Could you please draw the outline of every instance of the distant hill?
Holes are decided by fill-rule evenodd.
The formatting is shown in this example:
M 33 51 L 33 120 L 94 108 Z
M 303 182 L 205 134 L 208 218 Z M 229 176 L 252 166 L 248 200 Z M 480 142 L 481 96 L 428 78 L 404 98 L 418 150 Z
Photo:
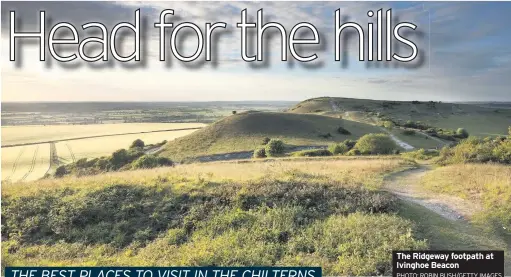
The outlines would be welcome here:
M 252 150 L 261 144 L 265 137 L 283 139 L 286 144 L 295 145 L 327 145 L 332 142 L 348 139 L 356 139 L 365 134 L 383 132 L 378 127 L 367 124 L 319 115 L 270 112 L 246 112 L 227 117 L 193 133 L 170 142 L 166 146 L 164 152 L 160 154 L 178 160 L 187 157 Z M 342 135 L 336 131 L 341 126 L 351 132 L 351 135 Z
M 436 127 L 454 129 L 461 127 L 467 129 L 470 134 L 482 136 L 495 135 L 503 135 L 507 134 L 507 129 L 511 124 L 511 111 L 509 103 L 501 103 L 497 105 L 493 103 L 447 103 L 431 101 L 394 101 L 359 99 L 332 97 L 322 97 L 306 100 L 290 108 L 287 112 L 294 113 L 319 114 L 339 117 L 337 116 L 341 115 L 346 119 L 370 123 L 375 123 L 377 116 L 386 116 L 396 120 L 404 122 L 409 120 L 416 121 L 420 121 Z

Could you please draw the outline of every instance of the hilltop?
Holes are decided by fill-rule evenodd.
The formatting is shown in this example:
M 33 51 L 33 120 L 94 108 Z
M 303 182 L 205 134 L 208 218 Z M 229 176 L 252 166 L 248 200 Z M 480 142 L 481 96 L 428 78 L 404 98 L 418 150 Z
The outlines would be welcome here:
M 432 101 L 395 101 L 379 100 L 359 99 L 335 97 L 320 97 L 306 100 L 289 109 L 288 112 L 295 113 L 319 114 L 338 117 L 340 115 L 346 119 L 364 122 L 373 124 L 377 123 L 378 118 L 387 117 L 400 122 L 413 121 L 419 121 L 436 127 L 452 129 L 463 127 L 472 135 L 487 136 L 505 135 L 511 119 L 511 104 L 493 105 L 488 105 L 488 103 L 447 103 Z
M 243 151 L 250 151 L 260 145 L 265 137 L 274 138 L 279 138 L 289 145 L 307 145 L 324 146 L 330 143 L 347 139 L 356 139 L 368 133 L 378 133 L 383 132 L 378 127 L 367 124 L 327 116 L 311 114 L 301 114 L 277 112 L 259 112 L 251 111 L 232 115 L 214 123 L 191 134 L 177 139 L 168 143 L 161 155 L 177 160 L 188 157 Z M 340 126 L 352 133 L 349 135 L 341 134 L 337 131 Z

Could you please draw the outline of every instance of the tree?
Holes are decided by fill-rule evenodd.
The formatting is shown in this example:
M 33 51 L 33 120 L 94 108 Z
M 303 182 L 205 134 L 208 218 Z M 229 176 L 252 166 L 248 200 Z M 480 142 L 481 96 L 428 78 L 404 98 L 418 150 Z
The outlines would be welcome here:
M 137 139 L 133 141 L 130 147 L 131 148 L 142 148 L 146 145 L 145 144 L 141 139 Z

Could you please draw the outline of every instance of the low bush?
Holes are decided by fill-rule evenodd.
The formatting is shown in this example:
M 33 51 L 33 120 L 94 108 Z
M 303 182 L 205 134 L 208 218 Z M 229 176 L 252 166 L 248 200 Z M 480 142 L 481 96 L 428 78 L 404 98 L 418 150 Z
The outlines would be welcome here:
M 2 195 L 2 253 L 8 257 L 10 264 L 44 264 L 50 262 L 57 264 L 98 264 L 102 261 L 112 265 L 130 264 L 144 266 L 169 264 L 179 266 L 189 265 L 246 266 L 258 265 L 273 266 L 316 266 L 321 263 L 323 274 L 331 276 L 350 275 L 387 275 L 391 273 L 391 249 L 409 250 L 426 249 L 426 243 L 415 238 L 412 223 L 395 215 L 397 206 L 394 197 L 384 193 L 360 188 L 344 187 L 337 183 L 312 183 L 307 180 L 288 181 L 267 179 L 246 183 L 226 182 L 197 183 L 186 178 L 175 185 L 171 182 L 157 183 L 153 179 L 141 185 L 94 184 L 84 187 L 57 187 L 24 196 Z
M 361 155 L 361 152 L 357 149 L 353 149 L 349 151 L 345 154 L 348 156 L 356 156 Z
M 265 137 L 262 142 L 262 145 L 267 145 L 271 139 L 269 137 Z
M 384 127 L 388 129 L 392 129 L 394 127 L 394 123 L 391 121 L 385 121 L 382 123 L 383 127 Z
M 327 156 L 332 156 L 333 154 L 329 150 L 325 149 L 313 149 L 309 150 L 305 150 L 299 151 L 292 153 L 293 156 L 304 156 L 308 157 Z
M 282 140 L 276 139 L 271 139 L 266 146 L 265 149 L 266 156 L 271 157 L 279 156 L 283 155 L 285 150 L 285 146 Z
M 422 149 L 420 149 L 413 151 L 402 153 L 402 157 L 403 156 L 410 159 L 419 160 L 429 160 L 433 158 L 438 157 L 440 154 L 441 153 L 437 150 L 427 150 L 420 148 Z
M 339 126 L 341 127 L 338 127 L 337 131 L 339 134 L 346 135 L 351 135 L 351 132 L 344 128 L 345 127 Z
M 511 164 L 511 139 L 508 137 L 490 138 L 490 137 L 483 139 L 474 137 L 470 137 L 461 141 L 456 145 L 452 147 L 442 149 L 438 163 L 443 164 L 470 163 L 482 163 L 491 162 L 507 164 Z
M 458 128 L 456 131 L 456 135 L 460 138 L 467 138 L 469 135 L 467 131 L 463 128 Z
M 135 142 L 134 140 L 130 146 L 130 148 L 144 148 L 145 144 L 141 139 L 136 139 Z
M 359 139 L 355 145 L 355 148 L 360 151 L 361 154 L 370 154 L 374 155 L 379 154 L 392 154 L 395 149 L 398 149 L 398 147 L 394 141 L 386 134 L 366 134 Z
M 416 134 L 416 131 L 407 129 L 408 130 L 404 130 L 401 132 L 403 135 L 412 136 Z
M 329 151 L 330 152 L 335 155 L 344 154 L 350 150 L 348 146 L 342 143 L 336 143 L 338 144 L 334 144 L 330 145 L 328 149 Z
M 131 167 L 134 169 L 145 169 L 158 167 L 165 166 L 173 166 L 173 162 L 169 159 L 164 157 L 158 157 L 154 155 L 144 155 L 140 157 L 137 160 L 133 161 Z
M 265 148 L 261 147 L 262 148 L 258 148 L 255 150 L 254 151 L 253 157 L 256 158 L 265 158 L 266 156 Z

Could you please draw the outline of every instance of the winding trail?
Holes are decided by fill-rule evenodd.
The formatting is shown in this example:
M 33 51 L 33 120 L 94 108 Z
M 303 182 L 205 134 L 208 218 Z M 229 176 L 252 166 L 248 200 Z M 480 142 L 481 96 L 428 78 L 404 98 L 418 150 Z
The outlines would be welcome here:
M 431 166 L 425 165 L 421 165 L 421 166 L 392 174 L 384 179 L 383 190 L 387 191 L 395 195 L 400 199 L 417 204 L 447 219 L 455 221 L 465 221 L 482 208 L 473 203 L 455 196 L 449 196 L 431 193 L 426 191 L 421 187 L 420 180 L 427 172 L 431 170 Z

